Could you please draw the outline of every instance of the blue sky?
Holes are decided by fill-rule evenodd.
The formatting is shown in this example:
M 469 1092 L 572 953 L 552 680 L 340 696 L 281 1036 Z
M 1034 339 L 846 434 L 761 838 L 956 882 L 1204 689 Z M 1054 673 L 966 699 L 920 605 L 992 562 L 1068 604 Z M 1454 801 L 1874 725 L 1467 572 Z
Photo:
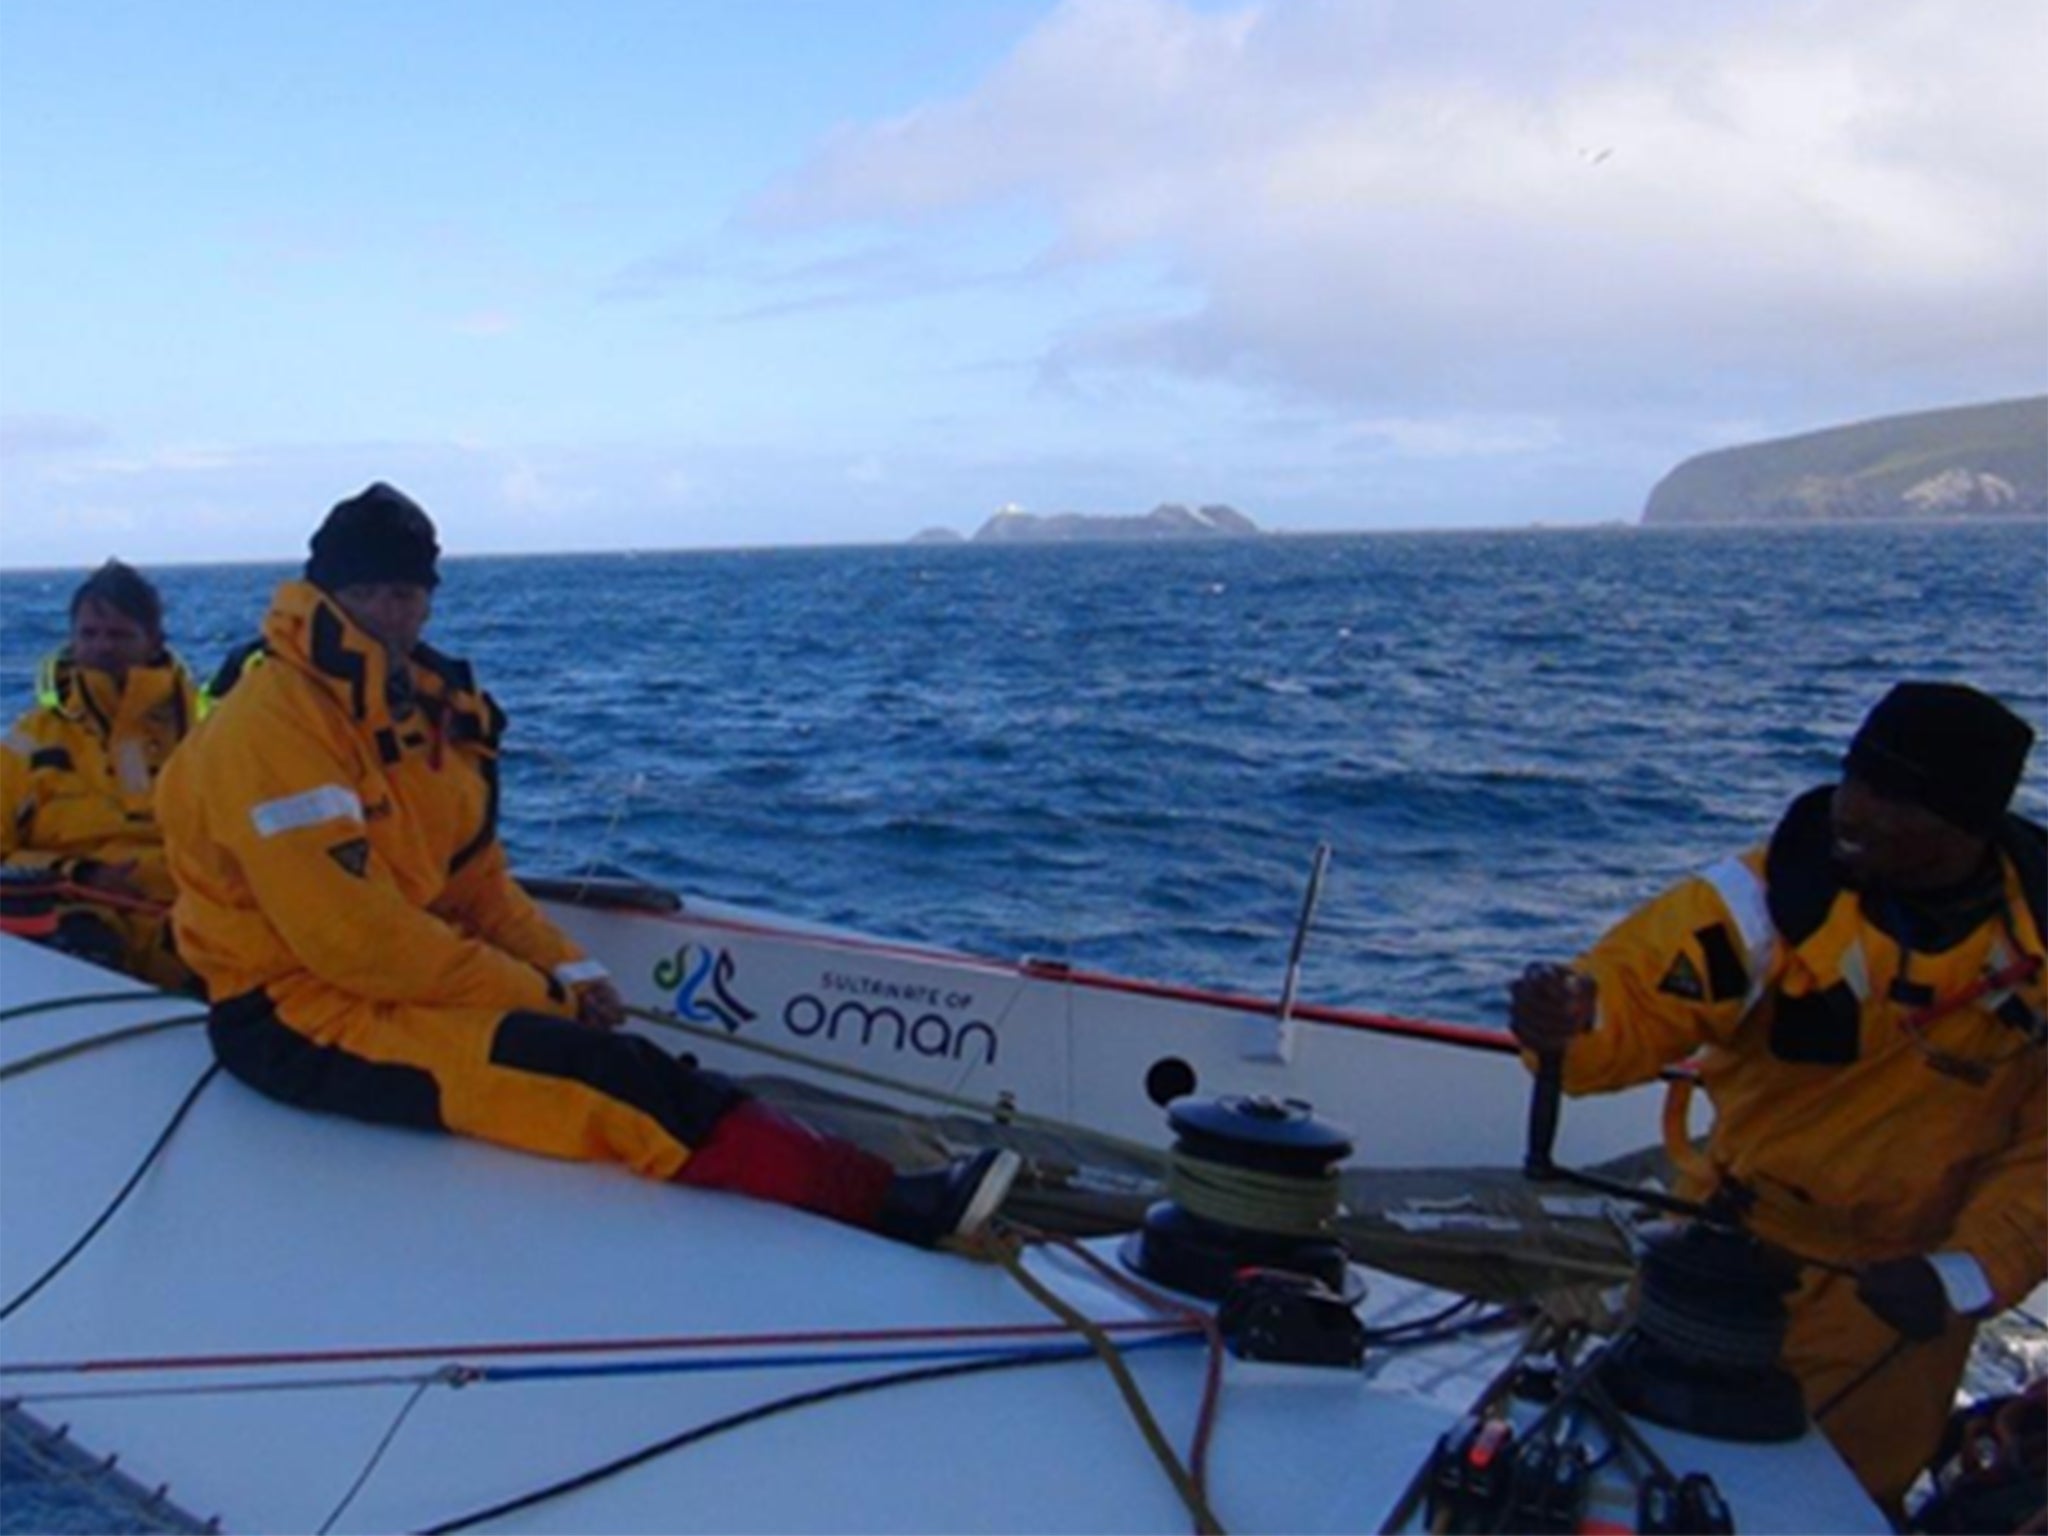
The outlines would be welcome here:
M 1229 501 L 1269 527 L 1305 531 L 1633 519 L 1656 478 L 1692 452 L 1868 416 L 2048 389 L 2048 10 L 2032 0 L 1729 0 L 1711 7 L 1533 0 L 1229 4 L 1172 0 L 730 0 L 126 4 L 0 0 L 0 565 L 293 556 L 329 504 L 377 477 L 411 490 L 458 552 L 896 541 L 932 525 L 970 532 L 997 507 L 1131 513 L 1165 500 Z

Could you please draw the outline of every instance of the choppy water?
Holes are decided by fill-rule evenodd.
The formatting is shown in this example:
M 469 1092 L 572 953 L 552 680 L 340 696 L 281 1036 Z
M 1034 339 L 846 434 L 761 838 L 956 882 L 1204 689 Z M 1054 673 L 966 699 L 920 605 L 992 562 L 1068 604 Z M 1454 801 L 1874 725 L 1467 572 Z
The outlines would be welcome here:
M 1303 974 L 1304 996 L 1474 1022 L 1498 1018 L 1501 978 L 1533 955 L 1565 955 L 1662 883 L 1761 834 L 1793 793 L 1830 775 L 1855 721 L 1892 680 L 1911 675 L 1976 681 L 2048 728 L 2048 529 L 2038 524 L 1380 535 L 1156 547 L 908 547 L 449 561 L 431 640 L 471 659 L 511 714 L 506 834 L 517 862 L 536 871 L 600 857 L 707 895 L 1004 956 L 1035 952 L 1168 979 L 1276 990 L 1314 844 L 1327 839 L 1336 855 Z M 163 569 L 173 642 L 202 671 L 257 625 L 279 567 Z M 26 698 L 36 656 L 61 639 L 69 574 L 0 576 L 0 698 Z M 2021 799 L 2035 815 L 2048 808 L 2048 775 L 2036 770 Z
M 1793 794 L 1830 776 L 1854 723 L 1894 679 L 1915 676 L 1972 680 L 2048 728 L 2048 530 L 2039 524 L 1378 535 L 1156 547 L 917 547 L 448 561 L 432 641 L 472 660 L 514 718 L 506 776 L 506 838 L 523 868 L 555 870 L 597 857 L 710 896 L 1009 957 L 1033 952 L 1156 977 L 1277 992 L 1313 846 L 1327 839 L 1336 855 L 1302 978 L 1305 997 L 1462 1021 L 1498 1021 L 1503 979 L 1531 957 L 1569 955 L 1614 917 L 1689 869 L 1760 837 Z M 193 568 L 161 570 L 174 645 L 203 670 L 256 627 L 280 567 Z M 60 640 L 73 574 L 0 576 L 0 697 L 27 701 L 36 658 Z M 2037 766 L 2020 799 L 2030 815 L 2048 813 L 2048 775 Z

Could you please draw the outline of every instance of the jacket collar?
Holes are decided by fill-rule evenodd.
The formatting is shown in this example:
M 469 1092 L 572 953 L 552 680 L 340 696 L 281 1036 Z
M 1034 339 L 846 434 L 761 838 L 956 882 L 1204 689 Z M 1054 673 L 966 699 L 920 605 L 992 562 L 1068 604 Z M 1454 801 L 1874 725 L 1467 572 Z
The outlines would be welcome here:
M 149 665 L 131 667 L 118 683 L 111 673 L 79 666 L 66 646 L 44 658 L 37 683 L 38 705 L 64 718 L 88 724 L 108 738 L 118 729 L 135 724 L 154 711 L 167 719 L 180 739 L 196 717 L 196 691 L 184 663 L 167 648 Z
M 308 582 L 292 581 L 279 586 L 264 625 L 264 645 L 269 654 L 289 664 L 316 683 L 356 723 L 377 737 L 386 760 L 393 759 L 396 721 L 392 710 L 393 668 L 387 648 L 354 622 L 332 595 Z M 493 747 L 503 722 L 494 705 L 478 690 L 470 664 L 420 643 L 405 660 L 399 690 L 409 691 L 436 730 L 444 730 L 455 741 L 478 741 Z
M 1830 809 L 1833 785 L 1811 789 L 1794 801 L 1772 836 L 1766 858 L 1767 899 L 1775 927 L 1790 942 L 1796 945 L 1820 928 L 1846 883 L 1832 852 Z M 2009 814 L 1991 840 L 2000 856 L 2009 905 L 2016 889 L 2038 935 L 2048 936 L 2048 831 L 2021 816 Z
M 264 638 L 270 654 L 308 676 L 354 720 L 375 730 L 393 724 L 388 701 L 390 673 L 387 649 L 353 622 L 335 599 L 310 583 L 295 580 L 279 586 L 264 624 Z

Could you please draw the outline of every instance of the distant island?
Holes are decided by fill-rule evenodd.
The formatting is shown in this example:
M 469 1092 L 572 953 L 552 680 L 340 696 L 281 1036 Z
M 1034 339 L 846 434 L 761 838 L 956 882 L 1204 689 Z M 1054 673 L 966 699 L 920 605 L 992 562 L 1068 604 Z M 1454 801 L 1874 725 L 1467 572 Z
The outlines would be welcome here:
M 982 544 L 1008 543 L 1145 542 L 1232 539 L 1260 536 L 1261 531 L 1252 520 L 1228 505 L 1205 505 L 1193 508 L 1183 504 L 1162 504 L 1143 515 L 1109 515 L 1068 512 L 1048 515 L 1032 514 L 1010 504 L 988 518 L 970 540 Z M 913 543 L 966 542 L 948 529 L 929 529 L 915 536 Z
M 1652 490 L 1642 516 L 1644 526 L 1743 522 L 1800 523 L 1942 518 L 2048 518 L 2048 396 L 1888 417 L 1700 455 L 1678 465 Z

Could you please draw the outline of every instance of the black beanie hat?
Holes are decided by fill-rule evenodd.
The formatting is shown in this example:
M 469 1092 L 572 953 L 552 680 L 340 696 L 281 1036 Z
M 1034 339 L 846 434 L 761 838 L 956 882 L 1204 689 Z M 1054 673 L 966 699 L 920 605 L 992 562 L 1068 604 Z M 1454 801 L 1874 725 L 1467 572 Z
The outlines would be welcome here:
M 432 522 L 414 501 L 389 485 L 377 481 L 355 496 L 336 503 L 310 541 L 311 554 L 305 568 L 305 580 L 331 592 L 350 585 L 386 582 L 410 583 L 430 588 L 439 585 L 435 564 L 439 551 Z
M 1996 699 L 1962 684 L 1908 681 L 1896 685 L 1870 712 L 1850 744 L 1844 763 L 1845 772 L 1887 795 L 1922 806 L 1964 831 L 1988 837 L 1998 829 L 2017 786 L 2035 734 L 2031 727 Z

